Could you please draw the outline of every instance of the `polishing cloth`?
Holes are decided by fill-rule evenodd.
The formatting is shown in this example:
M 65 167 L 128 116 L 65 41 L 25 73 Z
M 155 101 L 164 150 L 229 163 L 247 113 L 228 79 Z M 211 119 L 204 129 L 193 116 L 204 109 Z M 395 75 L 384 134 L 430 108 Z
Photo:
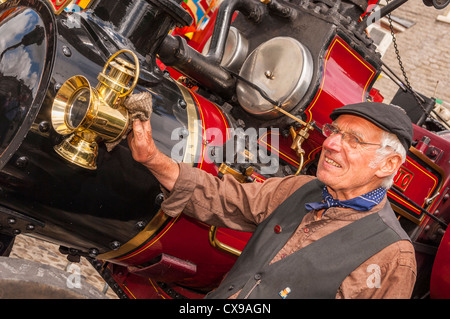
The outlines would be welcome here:
M 124 105 L 128 112 L 130 116 L 130 120 L 127 128 L 124 135 L 119 139 L 115 141 L 109 143 L 105 143 L 108 152 L 111 152 L 122 140 L 127 138 L 127 135 L 131 132 L 132 128 L 132 122 L 135 120 L 146 121 L 150 119 L 152 111 L 152 95 L 148 92 L 142 92 L 140 93 L 131 95 L 125 100 Z

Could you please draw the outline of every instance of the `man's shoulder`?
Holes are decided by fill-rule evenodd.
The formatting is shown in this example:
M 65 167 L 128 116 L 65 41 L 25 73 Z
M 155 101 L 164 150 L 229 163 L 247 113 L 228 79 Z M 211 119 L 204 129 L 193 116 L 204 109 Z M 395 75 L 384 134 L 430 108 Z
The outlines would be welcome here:
M 380 265 L 385 265 L 394 264 L 400 267 L 407 267 L 411 269 L 415 274 L 416 270 L 416 262 L 414 246 L 410 241 L 406 240 L 400 240 L 388 246 L 373 257 L 375 259 L 377 259 Z
M 316 180 L 318 181 L 317 177 L 309 175 L 288 175 L 290 176 L 283 177 L 281 178 L 282 182 L 283 185 L 293 193 L 296 190 L 310 182 Z M 272 179 L 267 179 L 270 180 Z

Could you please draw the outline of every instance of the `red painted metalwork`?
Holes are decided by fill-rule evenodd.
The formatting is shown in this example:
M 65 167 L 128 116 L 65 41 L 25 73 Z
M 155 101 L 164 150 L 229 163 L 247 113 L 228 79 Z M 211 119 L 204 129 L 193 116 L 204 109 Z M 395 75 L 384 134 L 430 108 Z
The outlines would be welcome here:
M 450 297 L 450 235 L 450 231 L 446 231 L 446 232 L 442 240 L 437 254 L 435 260 L 431 278 L 430 288 L 430 292 L 431 298 L 436 299 L 449 299 Z
M 394 186 L 406 196 L 422 207 L 426 207 L 426 200 L 434 196 L 441 189 L 443 180 L 443 171 L 428 159 L 427 157 L 417 150 L 411 149 L 409 153 L 406 161 L 398 172 L 394 180 Z M 390 199 L 394 201 L 398 208 L 409 215 L 406 216 L 420 222 L 425 216 L 421 211 L 391 191 L 389 191 L 388 195 Z M 417 187 L 418 184 L 422 187 Z
M 367 91 L 376 78 L 377 74 L 376 70 L 366 61 L 341 38 L 336 36 L 329 47 L 323 62 L 324 69 L 320 87 L 313 101 L 305 111 L 307 118 L 307 122 L 314 120 L 319 127 L 326 123 L 330 122 L 329 115 L 333 109 L 340 107 L 347 104 L 365 101 L 367 96 Z

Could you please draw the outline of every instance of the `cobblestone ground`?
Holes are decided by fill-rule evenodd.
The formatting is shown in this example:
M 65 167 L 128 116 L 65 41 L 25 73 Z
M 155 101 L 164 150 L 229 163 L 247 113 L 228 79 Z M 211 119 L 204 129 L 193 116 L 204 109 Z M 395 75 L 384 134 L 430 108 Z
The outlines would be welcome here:
M 16 239 L 10 257 L 34 261 L 54 267 L 61 270 L 66 270 L 70 264 L 65 255 L 62 255 L 59 251 L 59 246 L 55 245 L 51 243 L 23 235 L 16 236 Z M 77 264 L 80 268 L 81 275 L 87 282 L 101 292 L 105 289 L 105 282 L 102 278 L 86 259 L 81 258 L 81 262 Z M 109 287 L 106 292 L 106 296 L 111 299 L 117 299 L 116 294 Z

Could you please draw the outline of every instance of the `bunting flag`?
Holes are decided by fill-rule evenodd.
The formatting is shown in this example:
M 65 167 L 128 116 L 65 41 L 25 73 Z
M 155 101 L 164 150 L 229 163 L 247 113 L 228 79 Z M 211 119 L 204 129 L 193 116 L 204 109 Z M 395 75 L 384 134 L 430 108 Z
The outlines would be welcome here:
M 88 8 L 88 7 L 92 1 L 93 0 L 75 0 L 77 1 L 72 1 L 72 2 L 65 10 L 68 12 L 80 12 Z
M 73 1 L 71 0 L 67 0 L 63 1 L 59 0 L 51 0 L 50 3 L 52 4 L 54 12 L 58 15 L 59 14 Z
M 82 9 L 86 9 L 88 6 L 92 1 L 93 0 L 79 0 L 74 2 L 76 3 L 75 4 L 82 8 Z
M 194 20 L 193 25 L 197 27 L 207 22 L 212 15 L 212 14 L 218 7 L 223 0 L 183 0 L 182 7 L 190 13 Z

